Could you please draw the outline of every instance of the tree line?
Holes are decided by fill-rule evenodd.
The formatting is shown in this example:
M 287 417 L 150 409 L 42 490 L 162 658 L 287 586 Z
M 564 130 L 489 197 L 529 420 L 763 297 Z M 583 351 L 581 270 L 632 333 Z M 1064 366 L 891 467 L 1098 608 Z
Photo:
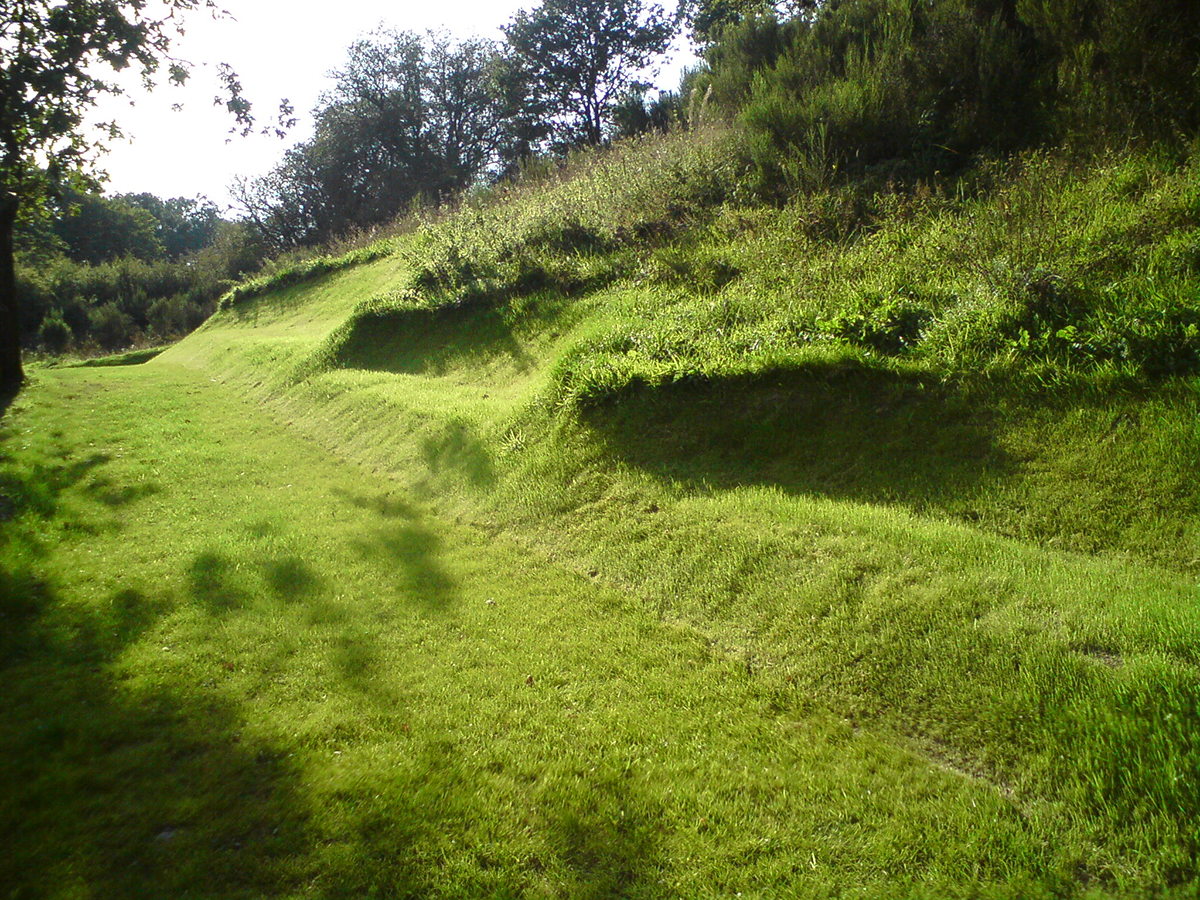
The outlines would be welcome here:
M 350 232 L 389 221 L 412 203 L 437 203 L 480 181 L 513 173 L 530 157 L 600 143 L 618 134 L 668 125 L 668 100 L 647 101 L 646 67 L 665 51 L 677 30 L 679 16 L 641 0 L 545 0 L 539 7 L 518 13 L 503 29 L 504 40 L 456 39 L 439 31 L 423 34 L 383 29 L 351 44 L 344 65 L 333 73 L 333 86 L 317 102 L 313 137 L 288 151 L 281 163 L 265 177 L 239 180 L 234 186 L 237 203 L 265 240 L 278 247 L 320 244 Z
M 245 224 L 220 223 L 206 205 L 144 197 L 95 198 L 94 145 L 83 129 L 85 114 L 101 94 L 121 91 L 98 73 L 133 66 L 149 79 L 183 80 L 189 71 L 169 54 L 177 23 L 216 0 L 162 0 L 172 16 L 153 20 L 134 0 L 0 0 L 0 386 L 21 383 L 20 338 L 35 342 L 46 319 L 65 323 L 74 342 L 93 340 L 99 307 L 127 333 L 168 334 L 155 324 L 182 320 L 150 306 L 173 299 L 202 313 L 211 291 L 262 262 L 262 253 L 316 245 L 392 220 L 414 204 L 443 202 L 472 185 L 518 172 L 527 160 L 674 123 L 699 103 L 735 122 L 745 157 L 739 195 L 775 202 L 840 177 L 914 182 L 968 169 L 980 158 L 1035 146 L 1066 145 L 1081 153 L 1132 140 L 1183 146 L 1200 135 L 1200 19 L 1191 0 L 683 0 L 672 13 L 645 0 L 549 0 L 512 18 L 498 42 L 382 29 L 354 43 L 316 107 L 314 135 L 289 151 L 269 175 L 235 184 Z M 681 27 L 686 27 L 704 62 L 675 93 L 652 94 L 644 73 Z M 239 130 L 257 126 L 235 74 L 221 67 L 225 102 Z M 208 261 L 184 262 L 189 251 Z
M 162 199 L 150 193 L 122 194 L 110 197 L 93 192 L 64 189 L 42 216 L 19 223 L 14 235 L 16 291 L 21 305 L 24 344 L 58 355 L 66 351 L 113 351 L 141 343 L 159 343 L 179 337 L 194 329 L 212 313 L 221 295 L 240 278 L 258 270 L 267 257 L 267 249 L 247 224 L 224 220 L 217 205 L 202 197 Z

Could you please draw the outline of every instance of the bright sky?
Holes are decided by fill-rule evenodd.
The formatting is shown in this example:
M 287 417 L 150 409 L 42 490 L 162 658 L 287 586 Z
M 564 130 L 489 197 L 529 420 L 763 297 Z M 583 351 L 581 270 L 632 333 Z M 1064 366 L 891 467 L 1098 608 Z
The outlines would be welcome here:
M 110 174 L 107 193 L 149 192 L 165 198 L 203 194 L 223 206 L 229 202 L 226 189 L 235 175 L 262 175 L 280 159 L 286 146 L 311 134 L 310 112 L 327 83 L 326 75 L 343 63 L 349 43 L 380 25 L 406 30 L 445 29 L 458 36 L 501 37 L 499 29 L 518 10 L 536 7 L 538 0 L 453 0 L 417 3 L 392 0 L 343 0 L 321 4 L 291 0 L 226 0 L 222 5 L 233 17 L 215 21 L 203 15 L 192 15 L 185 35 L 176 45 L 177 56 L 197 64 L 186 88 L 161 85 L 148 96 L 139 89 L 131 93 L 132 107 L 127 99 L 106 102 L 97 118 L 115 119 L 133 141 L 113 143 L 101 166 Z M 231 116 L 212 105 L 216 89 L 214 64 L 226 61 L 236 70 L 261 122 L 270 121 L 280 99 L 288 97 L 301 118 L 288 140 L 258 135 L 246 138 L 230 137 Z M 676 88 L 683 66 L 694 61 L 688 51 L 678 49 L 656 79 L 661 88 Z

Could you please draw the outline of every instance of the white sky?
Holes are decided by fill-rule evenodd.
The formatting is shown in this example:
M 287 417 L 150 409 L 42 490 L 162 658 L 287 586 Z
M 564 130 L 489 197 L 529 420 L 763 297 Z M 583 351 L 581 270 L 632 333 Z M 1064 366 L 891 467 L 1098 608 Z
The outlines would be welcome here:
M 175 44 L 174 55 L 196 64 L 187 86 L 179 89 L 163 83 L 150 95 L 134 89 L 128 99 L 107 99 L 96 120 L 115 119 L 131 140 L 112 143 L 100 166 L 110 175 L 106 193 L 149 192 L 165 198 L 203 194 L 224 207 L 229 201 L 226 189 L 235 175 L 261 175 L 270 169 L 290 144 L 311 134 L 310 112 L 327 83 L 326 74 L 344 63 L 346 47 L 357 37 L 383 25 L 403 30 L 445 29 L 458 36 L 501 37 L 499 29 L 517 10 L 534 8 L 539 0 L 450 0 L 416 3 L 406 0 L 343 0 L 321 3 L 292 0 L 226 0 L 222 5 L 233 17 L 215 21 L 200 13 L 189 18 L 186 35 Z M 291 100 L 300 121 L 287 140 L 258 135 L 245 138 L 229 136 L 231 117 L 212 103 L 216 91 L 215 63 L 227 62 L 236 70 L 260 122 L 270 121 L 281 97 Z M 687 50 L 677 50 L 655 79 L 660 87 L 676 89 L 683 66 L 694 61 Z

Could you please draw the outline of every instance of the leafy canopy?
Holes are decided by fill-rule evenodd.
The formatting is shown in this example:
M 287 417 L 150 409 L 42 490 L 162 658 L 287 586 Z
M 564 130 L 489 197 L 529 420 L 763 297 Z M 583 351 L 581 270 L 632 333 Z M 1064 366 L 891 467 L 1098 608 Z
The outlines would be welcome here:
M 290 150 L 267 177 L 237 182 L 234 189 L 240 206 L 259 231 L 277 246 L 313 244 L 389 220 L 417 198 L 441 199 L 465 188 L 498 166 L 505 133 L 497 91 L 498 50 L 491 42 L 479 39 L 456 41 L 444 32 L 418 33 L 381 29 L 351 44 L 345 65 L 333 73 L 334 84 L 314 108 L 314 137 Z
M 129 68 L 139 73 L 146 87 L 152 86 L 165 68 L 168 81 L 181 84 L 188 77 L 190 65 L 171 56 L 171 45 L 183 32 L 183 15 L 196 9 L 221 14 L 213 0 L 0 0 L 0 189 L 7 204 L 32 205 L 62 184 L 86 182 L 105 139 L 120 136 L 117 123 L 103 123 L 98 138 L 87 127 L 87 116 L 102 95 L 124 92 L 114 76 Z M 224 101 L 240 128 L 252 125 L 250 109 L 235 75 L 226 65 L 218 70 L 227 95 Z
M 640 84 L 638 79 L 656 55 L 663 54 L 676 30 L 676 20 L 657 5 L 645 5 L 639 0 L 547 0 L 532 12 L 520 11 L 504 29 L 512 63 L 524 74 L 533 96 L 538 97 L 557 126 L 559 142 L 568 145 L 580 143 L 597 144 L 603 140 L 617 102 Z

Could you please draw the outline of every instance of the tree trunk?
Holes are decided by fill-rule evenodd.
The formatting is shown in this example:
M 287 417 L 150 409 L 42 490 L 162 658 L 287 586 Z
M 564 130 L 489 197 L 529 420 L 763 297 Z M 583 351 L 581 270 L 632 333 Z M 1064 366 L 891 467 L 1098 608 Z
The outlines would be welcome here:
M 16 289 L 14 251 L 14 231 L 18 204 L 16 198 L 0 194 L 0 395 L 15 393 L 24 380 L 21 358 L 20 328 Z

